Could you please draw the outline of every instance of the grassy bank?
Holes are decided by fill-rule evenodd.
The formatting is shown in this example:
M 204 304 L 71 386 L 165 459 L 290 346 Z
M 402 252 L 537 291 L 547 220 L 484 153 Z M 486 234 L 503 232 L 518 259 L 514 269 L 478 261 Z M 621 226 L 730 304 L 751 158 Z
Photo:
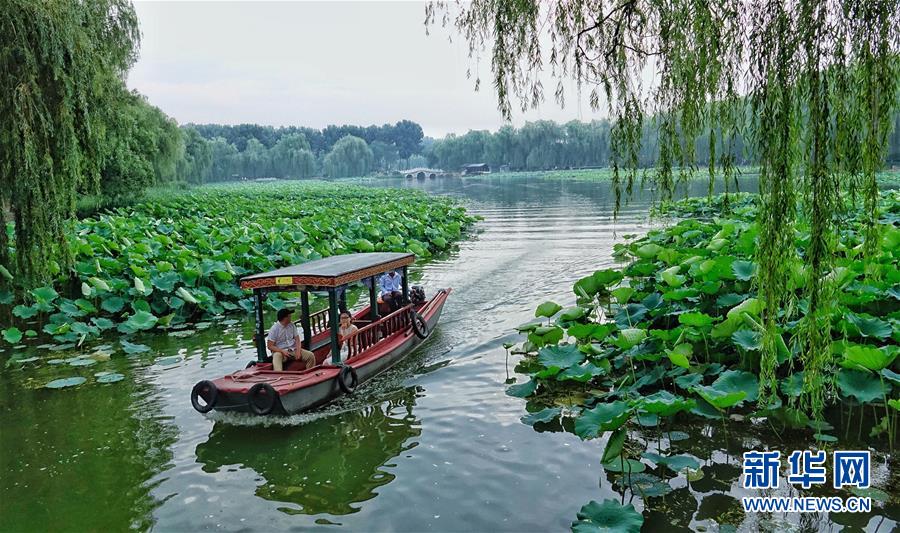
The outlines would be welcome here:
M 15 301 L 12 291 L 0 293 L 1 313 L 15 323 L 1 332 L 6 342 L 15 345 L 44 333 L 63 345 L 81 343 L 112 329 L 125 335 L 239 311 L 252 310 L 250 295 L 237 288 L 236 280 L 244 274 L 265 271 L 326 256 L 367 251 L 410 251 L 423 258 L 450 247 L 474 220 L 450 199 L 413 192 L 317 182 L 283 182 L 217 185 L 182 191 L 152 192 L 145 201 L 131 207 L 116 209 L 74 223 L 69 244 L 75 257 L 74 272 L 61 272 L 56 264 L 49 266 L 56 279 L 54 284 L 25 291 L 23 301 Z M 283 305 L 279 294 L 272 294 L 268 302 L 273 309 Z

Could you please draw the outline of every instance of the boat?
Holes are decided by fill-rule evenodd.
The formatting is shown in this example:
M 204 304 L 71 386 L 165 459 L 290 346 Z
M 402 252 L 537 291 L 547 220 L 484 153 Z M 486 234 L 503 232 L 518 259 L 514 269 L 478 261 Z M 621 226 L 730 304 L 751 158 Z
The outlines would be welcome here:
M 414 351 L 431 333 L 437 324 L 451 288 L 439 289 L 428 299 L 421 287 L 409 287 L 408 268 L 416 259 L 412 253 L 373 252 L 334 256 L 241 278 L 239 282 L 242 289 L 253 291 L 254 301 L 256 359 L 245 368 L 216 379 L 199 381 L 191 390 L 191 404 L 198 412 L 221 411 L 249 413 L 259 415 L 300 413 L 321 406 L 343 395 L 352 394 L 362 384 L 388 369 Z M 316 355 L 316 365 L 308 370 L 301 361 L 287 361 L 282 371 L 275 371 L 266 348 L 266 326 L 263 313 L 266 294 L 278 291 L 300 292 L 301 309 L 297 324 L 303 331 L 303 347 Z M 337 331 L 339 309 L 345 309 L 345 297 L 348 286 L 360 282 L 368 288 L 369 304 L 351 314 L 357 331 L 340 340 Z M 402 272 L 402 306 L 392 311 L 377 295 L 378 277 L 392 270 Z M 328 307 L 311 314 L 309 296 L 310 292 L 327 293 Z

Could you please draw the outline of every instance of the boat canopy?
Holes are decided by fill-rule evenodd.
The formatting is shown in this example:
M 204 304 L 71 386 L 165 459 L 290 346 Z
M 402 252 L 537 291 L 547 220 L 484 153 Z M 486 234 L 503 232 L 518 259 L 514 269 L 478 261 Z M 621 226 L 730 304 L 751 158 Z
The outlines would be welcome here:
M 375 277 L 389 271 L 402 268 L 401 280 L 403 301 L 408 301 L 409 292 L 407 267 L 415 261 L 415 255 L 411 253 L 378 252 L 339 255 L 316 260 L 263 273 L 247 276 L 240 279 L 240 288 L 254 291 L 254 300 L 256 327 L 255 340 L 259 362 L 268 361 L 265 343 L 266 334 L 263 313 L 265 293 L 276 291 L 299 291 L 301 298 L 300 323 L 304 333 L 303 347 L 310 350 L 312 335 L 309 292 L 324 289 L 328 294 L 328 308 L 316 314 L 327 313 L 327 326 L 330 331 L 330 341 L 333 364 L 340 364 L 338 333 L 339 311 L 346 308 L 346 285 L 373 277 L 371 284 L 367 282 L 370 302 L 370 317 L 372 321 L 378 320 L 378 309 Z
M 273 271 L 242 277 L 239 284 L 242 289 L 282 289 L 290 287 L 315 287 L 332 288 L 352 283 L 412 264 L 416 256 L 411 253 L 379 252 L 368 252 L 333 256 L 279 269 Z

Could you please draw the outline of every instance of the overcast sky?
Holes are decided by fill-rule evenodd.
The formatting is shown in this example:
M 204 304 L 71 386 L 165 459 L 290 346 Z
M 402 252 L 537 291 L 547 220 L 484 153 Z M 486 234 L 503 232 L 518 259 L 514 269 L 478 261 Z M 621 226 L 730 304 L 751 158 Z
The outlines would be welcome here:
M 466 44 L 456 36 L 449 42 L 450 31 L 437 27 L 425 35 L 423 2 L 144 2 L 135 3 L 142 33 L 140 58 L 129 75 L 129 86 L 142 92 L 154 104 L 181 123 L 251 123 L 321 127 L 331 124 L 378 125 L 407 118 L 421 124 L 427 136 L 442 136 L 449 132 L 463 133 L 471 129 L 496 129 L 503 124 L 490 83 L 489 61 L 481 61 L 482 89 L 475 93 L 473 80 L 465 78 L 468 67 L 477 68 L 468 58 Z M 541 118 L 561 120 L 600 118 L 570 90 L 565 110 L 552 101 L 553 83 L 545 82 L 549 97 L 540 110 L 514 116 L 515 125 Z

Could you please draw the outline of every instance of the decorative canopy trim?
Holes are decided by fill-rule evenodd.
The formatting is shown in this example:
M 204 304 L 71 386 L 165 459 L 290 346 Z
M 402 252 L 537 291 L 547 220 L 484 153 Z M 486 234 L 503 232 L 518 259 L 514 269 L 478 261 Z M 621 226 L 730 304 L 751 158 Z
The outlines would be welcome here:
M 374 252 L 334 256 L 259 274 L 244 277 L 240 281 L 240 288 L 245 289 L 255 289 L 295 287 L 305 286 L 330 288 L 348 284 L 414 263 L 416 255 L 409 253 Z

